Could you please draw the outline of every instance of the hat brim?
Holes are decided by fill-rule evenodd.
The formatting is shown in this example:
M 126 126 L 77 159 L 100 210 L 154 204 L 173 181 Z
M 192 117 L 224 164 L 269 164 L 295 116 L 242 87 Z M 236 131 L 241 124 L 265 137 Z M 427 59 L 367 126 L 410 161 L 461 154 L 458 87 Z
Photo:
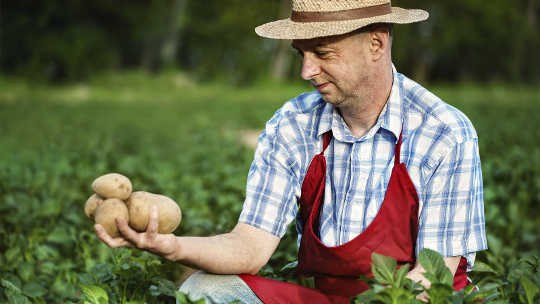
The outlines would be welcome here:
M 348 33 L 365 26 L 376 23 L 386 23 L 407 24 L 426 20 L 429 16 L 429 13 L 420 9 L 405 9 L 397 7 L 392 7 L 392 13 L 368 18 L 341 21 L 319 22 L 293 22 L 290 18 L 279 20 L 261 25 L 255 28 L 255 32 L 262 37 L 274 39 L 307 39 L 337 35 Z

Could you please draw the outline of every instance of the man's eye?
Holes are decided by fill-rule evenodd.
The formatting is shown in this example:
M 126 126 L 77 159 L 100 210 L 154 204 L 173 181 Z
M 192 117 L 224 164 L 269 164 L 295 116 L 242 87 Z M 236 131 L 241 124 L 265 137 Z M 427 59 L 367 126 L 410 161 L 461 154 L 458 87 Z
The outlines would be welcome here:
M 329 54 L 329 52 L 325 51 L 316 51 L 315 54 L 319 57 L 323 57 Z

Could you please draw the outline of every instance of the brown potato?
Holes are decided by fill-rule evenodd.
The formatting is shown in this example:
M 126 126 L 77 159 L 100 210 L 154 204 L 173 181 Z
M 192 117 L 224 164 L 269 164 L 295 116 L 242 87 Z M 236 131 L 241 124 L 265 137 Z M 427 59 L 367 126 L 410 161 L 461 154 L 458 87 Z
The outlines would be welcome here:
M 129 215 L 127 207 L 123 201 L 119 199 L 112 198 L 104 201 L 97 208 L 95 212 L 95 222 L 102 225 L 106 231 L 110 236 L 115 237 L 119 236 L 120 234 L 117 227 L 115 219 L 119 217 L 129 221 Z
M 158 228 L 159 233 L 165 234 L 173 232 L 178 226 L 181 220 L 181 209 L 175 201 L 166 196 L 142 191 L 136 191 L 138 192 L 133 192 L 126 202 L 130 216 L 129 225 L 133 228 L 139 231 L 146 231 L 149 219 L 150 206 L 157 205 L 159 211 Z
M 107 199 L 111 198 L 115 198 L 123 200 L 127 199 L 130 195 L 132 191 L 132 185 L 130 181 L 126 176 L 116 173 L 111 173 L 99 177 L 92 183 L 92 187 L 95 193 Z
M 90 196 L 86 202 L 84 210 L 85 210 L 85 213 L 89 218 L 94 219 L 94 214 L 96 209 L 99 205 L 103 203 L 104 199 L 100 196 L 99 195 L 94 193 L 92 196 Z

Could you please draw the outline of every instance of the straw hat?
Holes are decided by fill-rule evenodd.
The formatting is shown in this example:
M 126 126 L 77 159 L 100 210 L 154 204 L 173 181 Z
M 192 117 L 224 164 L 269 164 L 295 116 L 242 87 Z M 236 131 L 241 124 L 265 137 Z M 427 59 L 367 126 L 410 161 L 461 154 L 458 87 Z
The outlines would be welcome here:
M 284 19 L 264 24 L 256 27 L 255 32 L 260 36 L 275 39 L 306 39 L 343 34 L 350 32 L 362 27 L 375 23 L 396 23 L 401 24 L 412 23 L 422 21 L 427 19 L 429 15 L 426 11 L 418 9 L 405 9 L 397 7 L 392 7 L 390 0 L 292 0 L 292 10 L 291 17 Z

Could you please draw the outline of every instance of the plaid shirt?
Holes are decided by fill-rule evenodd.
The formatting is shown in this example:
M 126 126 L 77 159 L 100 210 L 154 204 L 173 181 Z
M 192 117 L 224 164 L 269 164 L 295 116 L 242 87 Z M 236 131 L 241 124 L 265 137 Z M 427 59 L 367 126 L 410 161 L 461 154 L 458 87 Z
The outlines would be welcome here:
M 302 182 L 313 157 L 322 150 L 323 134 L 331 129 L 334 137 L 325 153 L 327 168 L 324 202 L 320 220 L 320 239 L 328 246 L 338 246 L 351 240 L 364 231 L 375 217 L 383 201 L 392 171 L 395 145 L 403 128 L 403 138 L 401 150 L 401 160 L 406 166 L 419 197 L 419 228 L 417 242 L 417 253 L 423 248 L 433 249 L 445 256 L 465 256 L 471 268 L 477 251 L 487 249 L 484 214 L 482 178 L 477 135 L 473 126 L 466 116 L 393 68 L 394 78 L 390 96 L 375 125 L 361 138 L 354 137 L 333 105 L 324 102 L 318 92 L 305 93 L 285 103 L 268 122 L 259 140 L 254 159 L 249 172 L 246 190 L 246 197 L 239 221 L 259 228 L 279 237 L 283 236 L 289 224 L 297 215 Z M 300 240 L 304 224 L 297 220 L 296 226 Z

